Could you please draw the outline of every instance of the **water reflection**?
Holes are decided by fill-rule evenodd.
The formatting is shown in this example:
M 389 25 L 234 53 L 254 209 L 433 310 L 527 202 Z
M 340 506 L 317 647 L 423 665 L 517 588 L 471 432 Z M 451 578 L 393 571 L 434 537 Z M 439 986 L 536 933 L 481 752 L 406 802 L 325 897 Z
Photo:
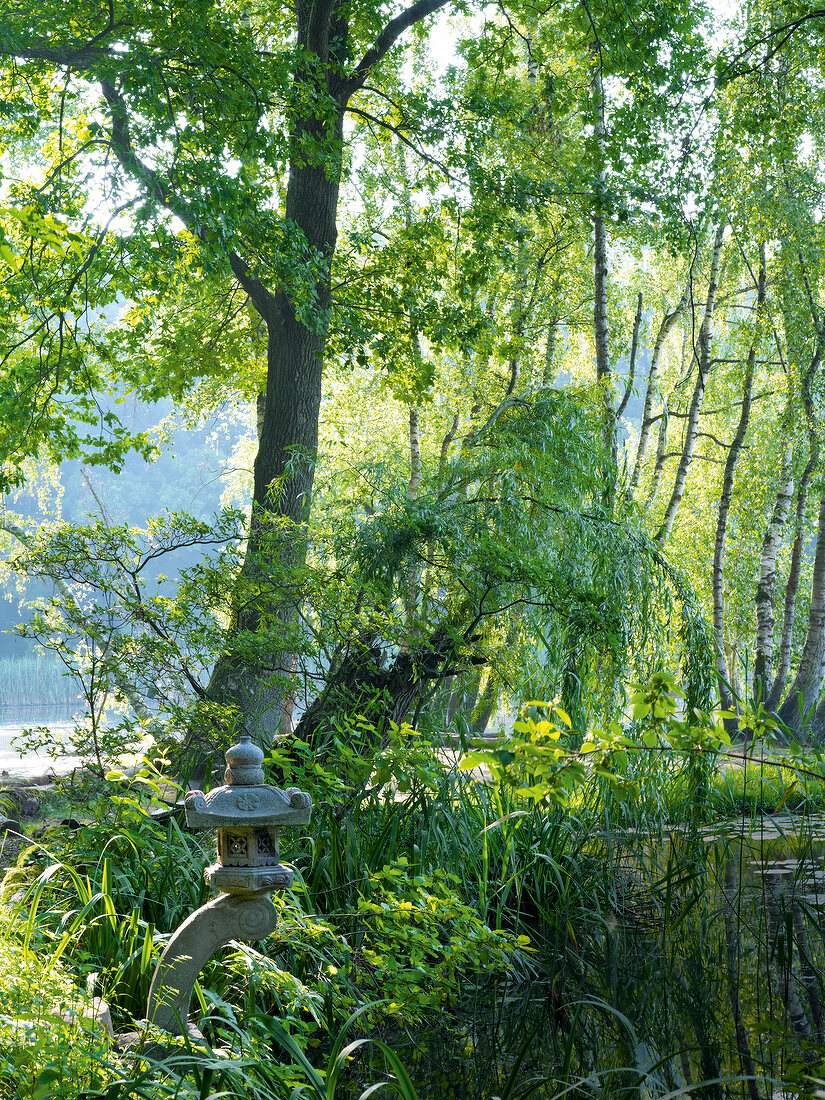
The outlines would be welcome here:
M 784 815 L 731 822 L 707 830 L 681 829 L 653 838 L 611 829 L 573 838 L 567 863 L 556 854 L 537 890 L 532 932 L 541 963 L 536 980 L 496 989 L 482 1014 L 478 995 L 451 1039 L 446 1033 L 407 1048 L 408 1060 L 425 1072 L 434 1096 L 488 1100 L 495 1095 L 642 1100 L 682 1093 L 700 1100 L 762 1100 L 811 1094 L 810 1078 L 820 1076 L 825 1053 L 825 1020 L 822 1006 L 825 969 L 825 818 Z M 524 882 L 524 912 L 533 905 Z M 552 905 L 549 875 L 558 876 Z

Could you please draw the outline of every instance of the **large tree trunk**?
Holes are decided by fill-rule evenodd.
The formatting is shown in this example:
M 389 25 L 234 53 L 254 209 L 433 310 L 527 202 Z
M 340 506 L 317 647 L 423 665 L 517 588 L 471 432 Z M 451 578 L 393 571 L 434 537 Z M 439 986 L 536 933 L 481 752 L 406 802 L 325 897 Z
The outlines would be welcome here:
M 285 206 L 286 221 L 303 235 L 309 249 L 325 258 L 321 277 L 316 284 L 313 323 L 306 323 L 282 287 L 274 295 L 259 285 L 249 288 L 251 298 L 267 326 L 267 381 L 254 474 L 253 502 L 248 542 L 226 654 L 217 659 L 207 691 L 210 700 L 235 706 L 250 734 L 266 746 L 272 742 L 279 728 L 294 654 L 294 641 L 288 640 L 297 609 L 290 575 L 303 564 L 306 548 L 304 528 L 311 504 L 318 437 L 318 425 L 322 386 L 322 357 L 327 333 L 330 298 L 330 270 L 337 239 L 337 211 L 341 166 L 340 153 L 320 164 L 307 163 L 300 153 L 309 140 L 342 143 L 344 110 L 341 104 L 329 132 L 325 120 L 302 118 L 292 133 L 293 153 Z M 264 659 L 253 657 L 254 638 L 265 619 L 269 625 Z M 236 275 L 248 283 L 246 271 L 236 264 Z
M 805 522 L 809 485 L 818 464 L 820 447 L 811 387 L 821 363 L 825 344 L 825 329 L 821 321 L 818 306 L 813 294 L 803 254 L 797 252 L 800 276 L 806 295 L 817 340 L 813 357 L 801 380 L 801 399 L 805 417 L 809 447 L 809 456 L 800 483 L 797 498 L 795 536 L 788 579 L 785 592 L 783 624 L 777 671 L 765 703 L 765 708 L 772 711 L 777 708 L 783 695 L 790 667 L 795 606 L 800 578 L 805 538 Z M 786 331 L 793 331 L 793 318 L 786 316 Z
M 699 335 L 699 355 L 694 354 L 698 364 L 697 376 L 687 420 L 684 444 L 672 492 L 661 527 L 656 535 L 657 541 L 664 543 L 670 535 L 675 517 L 682 499 L 688 471 L 693 459 L 704 393 L 710 366 L 710 355 L 712 340 L 712 323 L 725 227 L 723 220 L 717 230 L 712 256 L 709 283 L 703 322 Z
M 817 543 L 813 573 L 809 620 L 802 654 L 797 672 L 787 696 L 778 711 L 779 718 L 795 736 L 802 733 L 811 711 L 816 704 L 825 679 L 825 495 L 820 500 L 817 533 Z
M 312 499 L 322 384 L 322 360 L 327 336 L 331 295 L 331 268 L 337 241 L 337 216 L 344 143 L 343 120 L 349 100 L 404 31 L 445 5 L 449 0 L 417 0 L 388 22 L 357 65 L 350 70 L 350 36 L 346 5 L 297 0 L 297 64 L 293 102 L 304 108 L 293 117 L 290 134 L 290 161 L 284 215 L 289 232 L 306 247 L 307 264 L 317 265 L 318 275 L 310 301 L 294 301 L 286 287 L 266 290 L 241 257 L 232 256 L 232 268 L 267 327 L 267 386 L 254 473 L 253 505 L 250 532 L 227 653 L 217 660 L 208 689 L 210 700 L 235 705 L 246 728 L 264 744 L 271 742 L 279 726 L 294 647 L 293 633 L 299 599 L 294 578 L 306 555 L 304 529 Z M 268 636 L 243 647 L 267 623 Z
M 765 708 L 773 712 L 778 706 L 785 692 L 785 687 L 790 669 L 795 608 L 801 574 L 805 537 L 805 518 L 807 507 L 809 485 L 816 463 L 818 448 L 814 447 L 805 468 L 798 488 L 795 524 L 795 535 L 788 578 L 785 589 L 783 622 L 776 673 L 769 693 L 765 701 Z
M 374 639 L 362 639 L 354 643 L 327 677 L 325 687 L 303 714 L 295 729 L 296 737 L 316 747 L 336 715 L 344 711 L 361 714 L 372 722 L 379 738 L 384 734 L 388 720 L 399 724 L 405 720 L 413 707 L 433 683 L 457 670 L 450 667 L 459 663 L 456 640 L 448 629 L 442 627 L 414 647 L 401 649 L 389 664 L 385 666 L 383 651 Z
M 597 382 L 601 388 L 603 405 L 603 441 L 606 454 L 610 456 L 611 464 L 606 474 L 605 503 L 612 509 L 615 496 L 615 483 L 618 448 L 617 439 L 617 422 L 613 398 L 612 379 L 608 343 L 608 265 L 605 205 L 606 179 L 604 169 L 605 121 L 605 99 L 601 58 L 596 42 L 591 47 L 593 71 L 591 79 L 591 89 L 595 108 L 594 135 L 597 156 L 601 165 L 597 176 L 594 219 L 594 339 Z
M 768 709 L 774 709 L 779 703 L 789 669 L 795 601 L 800 575 L 804 546 L 804 524 L 809 482 L 818 464 L 820 448 L 812 391 L 812 384 L 820 367 L 825 346 L 825 329 L 820 319 L 818 307 L 811 290 L 803 257 L 799 255 L 800 275 L 806 291 L 817 340 L 814 354 L 801 382 L 801 397 L 805 415 L 810 450 L 809 459 L 800 483 L 796 515 L 797 527 L 788 582 L 786 587 L 785 610 L 779 666 L 767 704 Z M 795 735 L 802 732 L 805 717 L 816 703 L 825 681 L 825 567 L 825 496 L 820 504 L 808 627 L 797 673 L 784 701 L 777 711 L 779 717 Z M 821 739 L 825 731 L 825 715 L 819 707 L 810 731 Z
M 761 336 L 761 326 L 766 296 L 765 244 L 761 246 L 757 296 L 755 330 L 749 351 L 744 379 L 742 404 L 737 429 L 726 459 L 721 497 L 719 502 L 712 568 L 713 622 L 716 653 L 717 676 L 720 703 L 724 709 L 731 708 L 733 701 L 728 686 L 728 672 L 725 655 L 724 604 L 724 570 L 726 551 L 726 534 L 736 466 L 742 449 L 749 422 L 757 351 Z
M 753 689 L 754 698 L 765 701 L 770 693 L 773 673 L 774 629 L 774 599 L 777 557 L 793 494 L 794 482 L 792 468 L 793 449 L 790 440 L 784 447 L 782 468 L 774 508 L 763 539 L 760 557 L 760 566 L 755 601 L 757 625 L 754 662 Z
M 108 26 L 92 39 L 93 49 L 46 40 L 14 42 L 15 55 L 50 62 L 59 69 L 84 71 L 91 81 L 98 81 L 110 120 L 109 148 L 112 160 L 165 219 L 171 212 L 211 253 L 211 261 L 220 264 L 226 260 L 267 328 L 267 381 L 254 474 L 253 507 L 245 562 L 238 583 L 226 653 L 217 661 L 207 693 L 212 701 L 237 706 L 241 723 L 266 743 L 277 728 L 285 684 L 270 684 L 274 672 L 288 673 L 294 642 L 289 637 L 299 599 L 292 572 L 305 556 L 304 525 L 311 505 L 321 392 L 322 360 L 329 320 L 332 262 L 336 246 L 338 196 L 344 149 L 343 117 L 350 100 L 405 31 L 446 5 L 449 0 L 414 0 L 382 27 L 358 63 L 353 64 L 347 0 L 295 0 L 286 18 L 294 18 L 294 48 L 283 57 L 294 66 L 291 90 L 280 102 L 289 126 L 289 163 L 283 227 L 299 274 L 273 277 L 274 288 L 267 287 L 257 273 L 255 262 L 241 255 L 246 234 L 239 229 L 227 254 L 213 224 L 203 219 L 203 194 L 183 194 L 172 170 L 152 166 L 159 136 L 140 149 L 133 144 L 133 134 L 143 139 L 143 125 L 131 129 L 130 102 L 120 75 L 135 64 L 132 53 L 111 48 L 124 24 L 112 15 Z M 177 114 L 166 89 L 170 119 L 169 144 L 180 138 Z M 262 111 L 273 89 L 248 87 Z M 283 640 L 273 630 L 255 639 L 264 624 L 283 627 Z M 158 118 L 166 109 L 163 90 L 158 92 Z M 305 285 L 311 272 L 315 286 Z M 257 213 L 267 215 L 267 202 Z

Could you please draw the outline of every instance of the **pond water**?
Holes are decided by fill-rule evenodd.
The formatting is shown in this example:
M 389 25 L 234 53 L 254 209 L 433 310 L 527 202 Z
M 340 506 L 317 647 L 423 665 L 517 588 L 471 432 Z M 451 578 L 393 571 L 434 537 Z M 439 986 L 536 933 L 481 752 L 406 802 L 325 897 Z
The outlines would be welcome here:
M 0 778 L 37 778 L 47 775 L 67 775 L 82 762 L 77 756 L 66 754 L 53 757 L 42 749 L 35 751 L 28 749 L 23 752 L 17 742 L 27 728 L 45 727 L 50 730 L 58 744 L 67 738 L 72 729 L 71 712 L 68 708 L 58 708 L 49 706 L 12 707 L 4 706 L 0 708 Z
M 566 859 L 559 847 L 547 861 L 547 880 L 521 884 L 537 896 L 523 901 L 525 909 L 544 903 L 533 924 L 541 980 L 515 980 L 496 989 L 483 1012 L 478 999 L 458 1035 L 407 1048 L 409 1061 L 428 1077 L 442 1100 L 488 1100 L 495 1096 L 551 1098 L 570 1092 L 577 1098 L 641 1100 L 684 1094 L 699 1100 L 773 1100 L 811 1094 L 825 1073 L 825 817 L 763 816 L 703 830 L 676 831 L 653 840 L 606 830 L 578 844 L 571 835 Z
M 421 1089 L 420 1095 L 445 1100 L 548 1100 L 570 1094 L 570 1100 L 658 1100 L 686 1094 L 696 1100 L 781 1100 L 813 1094 L 812 1082 L 825 1076 L 825 817 L 779 814 L 721 822 L 712 828 L 666 830 L 654 837 L 611 827 L 580 829 L 571 815 L 517 817 L 489 833 L 489 894 L 501 891 L 503 911 L 520 910 L 521 930 L 530 933 L 533 951 L 519 973 L 469 984 L 435 1031 L 402 1031 L 388 1037 Z M 27 778 L 71 772 L 78 758 L 20 752 L 12 742 L 26 727 L 45 726 L 59 736 L 70 729 L 69 715 L 44 708 L 0 709 L 0 771 Z M 501 831 L 509 837 L 496 858 L 492 846 Z

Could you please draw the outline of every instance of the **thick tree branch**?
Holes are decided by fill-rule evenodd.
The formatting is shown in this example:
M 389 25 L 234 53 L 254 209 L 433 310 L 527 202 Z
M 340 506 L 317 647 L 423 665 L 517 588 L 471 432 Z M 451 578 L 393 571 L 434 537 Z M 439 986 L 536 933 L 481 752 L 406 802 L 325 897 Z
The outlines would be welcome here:
M 123 168 L 140 183 L 149 196 L 180 219 L 189 230 L 199 235 L 199 227 L 187 204 L 169 188 L 158 173 L 143 162 L 134 151 L 131 140 L 127 107 L 123 97 L 108 80 L 100 80 L 100 86 L 110 110 L 112 121 L 111 148 Z
M 355 68 L 348 80 L 344 82 L 344 93 L 347 98 L 362 87 L 370 72 L 381 60 L 391 48 L 403 32 L 423 19 L 446 6 L 451 0 L 418 0 L 389 22 Z
M 178 217 L 189 230 L 202 241 L 206 238 L 206 231 L 185 201 L 169 187 L 157 171 L 145 164 L 134 151 L 131 141 L 127 106 L 122 96 L 109 81 L 101 81 L 100 86 L 110 110 L 112 119 L 111 148 L 125 171 L 140 183 L 148 195 L 162 207 Z M 276 308 L 274 296 L 259 281 L 250 276 L 248 263 L 236 253 L 230 250 L 228 259 L 232 271 L 267 324 L 277 322 L 280 315 Z
M 75 50 L 67 47 L 57 48 L 39 46 L 20 48 L 9 43 L 0 42 L 0 54 L 27 60 L 43 60 L 60 67 L 69 67 L 80 70 L 90 68 L 101 61 L 119 57 L 128 58 L 128 54 L 119 54 L 109 49 L 87 44 Z

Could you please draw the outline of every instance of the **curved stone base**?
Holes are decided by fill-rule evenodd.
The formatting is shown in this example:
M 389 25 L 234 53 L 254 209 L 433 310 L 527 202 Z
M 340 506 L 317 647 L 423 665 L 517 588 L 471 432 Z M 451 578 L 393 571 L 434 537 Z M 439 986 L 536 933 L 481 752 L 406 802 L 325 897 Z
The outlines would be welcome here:
M 268 893 L 252 896 L 239 896 L 223 894 L 211 900 L 191 915 L 177 930 L 167 945 L 155 971 L 150 989 L 147 1010 L 147 1019 L 157 1027 L 175 1035 L 188 1033 L 194 1041 L 202 1041 L 203 1036 L 189 1020 L 190 1003 L 195 982 L 201 969 L 217 950 L 232 939 L 248 941 L 262 939 L 274 930 L 277 922 L 277 914 Z

